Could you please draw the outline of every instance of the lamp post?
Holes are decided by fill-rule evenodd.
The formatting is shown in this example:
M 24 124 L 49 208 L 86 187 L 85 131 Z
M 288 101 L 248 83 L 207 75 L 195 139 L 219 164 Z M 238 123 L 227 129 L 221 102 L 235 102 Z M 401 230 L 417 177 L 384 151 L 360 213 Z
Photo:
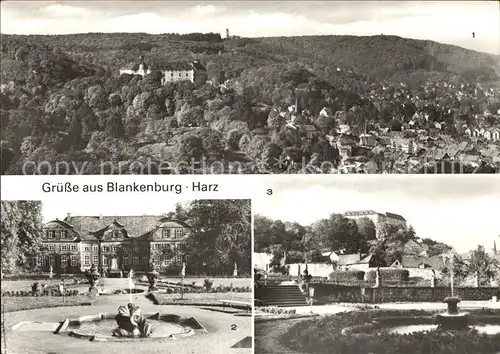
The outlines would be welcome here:
M 451 293 L 452 298 L 454 295 L 454 277 L 453 264 L 452 262 L 452 267 L 450 273 L 450 279 Z
M 309 287 L 309 295 L 308 293 L 310 300 L 310 311 L 312 314 L 313 310 L 314 294 L 314 289 L 313 287 Z
M 181 299 L 183 299 L 184 289 L 184 284 L 185 270 L 186 266 L 185 261 L 185 255 L 182 255 L 182 259 L 181 276 Z

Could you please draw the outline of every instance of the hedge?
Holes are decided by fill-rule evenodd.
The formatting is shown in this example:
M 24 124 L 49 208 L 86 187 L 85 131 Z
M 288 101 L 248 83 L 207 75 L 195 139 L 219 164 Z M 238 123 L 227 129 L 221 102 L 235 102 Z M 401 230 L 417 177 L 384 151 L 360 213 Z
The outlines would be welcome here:
M 351 271 L 335 271 L 329 274 L 328 280 L 329 279 L 330 280 L 336 281 L 340 283 L 345 282 L 349 282 L 363 280 L 366 272 L 357 270 L 353 270 Z
M 380 279 L 381 282 L 385 281 L 394 282 L 408 282 L 410 277 L 409 271 L 406 269 L 401 269 L 396 268 L 392 269 L 379 269 Z M 371 270 L 366 273 L 366 280 L 376 282 L 376 270 Z
M 24 290 L 16 291 L 2 291 L 1 294 L 2 297 L 22 297 L 43 296 L 53 296 L 57 297 L 59 296 L 63 296 L 63 294 L 58 290 L 60 289 L 45 289 L 45 290 L 35 293 L 31 291 Z M 77 290 L 67 290 L 64 292 L 64 296 L 74 296 L 79 295 L 79 291 Z
M 182 292 L 180 287 L 165 287 L 166 293 L 169 294 L 175 294 L 183 292 L 184 293 L 220 293 L 235 292 L 237 293 L 250 292 L 253 290 L 249 287 L 238 287 L 222 286 L 213 287 L 208 289 L 206 288 L 199 288 L 185 287 Z M 162 286 L 158 288 L 163 288 Z

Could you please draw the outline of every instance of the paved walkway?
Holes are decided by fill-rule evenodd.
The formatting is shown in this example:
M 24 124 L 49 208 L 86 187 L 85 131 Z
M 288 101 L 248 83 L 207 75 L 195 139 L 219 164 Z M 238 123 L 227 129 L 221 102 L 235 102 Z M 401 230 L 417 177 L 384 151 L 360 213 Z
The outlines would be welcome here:
M 137 339 L 137 341 L 122 343 L 101 342 L 97 343 L 69 337 L 65 334 L 55 335 L 51 333 L 41 332 L 7 331 L 7 344 L 9 353 L 52 353 L 56 354 L 65 353 L 93 353 L 120 354 L 134 352 L 173 354 L 179 353 L 214 354 L 224 353 L 237 354 L 250 354 L 253 350 L 245 348 L 230 348 L 252 334 L 252 318 L 208 310 L 203 307 L 160 305 L 155 305 L 142 294 L 132 294 L 131 299 L 128 294 L 118 295 L 99 296 L 93 305 L 89 306 L 63 307 L 20 311 L 6 314 L 7 329 L 22 321 L 31 321 L 54 322 L 62 321 L 66 318 L 75 318 L 85 315 L 101 313 L 116 313 L 118 306 L 127 304 L 130 300 L 141 307 L 144 313 L 160 312 L 164 314 L 174 314 L 184 317 L 194 317 L 204 325 L 208 334 L 197 333 L 194 337 L 158 342 Z
M 371 304 L 356 304 L 342 303 L 326 305 L 315 305 L 311 306 L 291 307 L 286 307 L 283 309 L 295 309 L 297 314 L 310 314 L 310 313 L 322 315 L 327 315 L 350 311 L 357 310 L 359 306 L 365 305 L 370 306 L 376 306 L 382 309 L 407 310 L 441 310 L 446 311 L 447 305 L 443 303 L 393 303 Z M 459 306 L 463 310 L 469 309 L 492 308 L 500 308 L 500 302 L 494 303 L 490 301 L 462 301 Z

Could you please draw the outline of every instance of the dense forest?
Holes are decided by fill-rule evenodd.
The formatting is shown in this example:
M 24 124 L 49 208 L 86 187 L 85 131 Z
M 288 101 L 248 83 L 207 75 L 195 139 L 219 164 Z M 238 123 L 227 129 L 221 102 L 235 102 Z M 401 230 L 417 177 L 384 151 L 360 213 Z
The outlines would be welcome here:
M 340 121 L 317 115 L 324 106 L 334 112 L 355 109 L 344 114 L 342 120 L 359 127 L 377 123 L 388 125 L 395 114 L 410 114 L 389 103 L 377 108 L 366 96 L 373 89 L 392 82 L 403 82 L 415 87 L 432 78 L 474 82 L 497 80 L 498 58 L 453 46 L 390 36 L 357 37 L 351 36 L 330 36 L 221 39 L 220 35 L 211 33 L 149 35 L 142 33 L 122 33 L 108 34 L 91 33 L 59 36 L 32 36 L 2 35 L 1 64 L 1 150 L 2 174 L 189 173 L 278 173 L 287 171 L 287 166 L 276 165 L 274 161 L 286 155 L 293 161 L 338 161 L 338 153 L 324 138 Z M 186 82 L 161 85 L 157 70 L 145 77 L 119 74 L 120 68 L 141 58 L 154 67 L 163 63 L 198 60 L 205 65 L 210 83 L 199 86 Z M 297 101 L 314 118 L 310 123 L 322 133 L 311 141 L 304 132 L 285 129 L 284 119 L 279 113 Z M 228 169 L 235 162 L 238 172 Z M 218 168 L 206 170 L 217 162 Z

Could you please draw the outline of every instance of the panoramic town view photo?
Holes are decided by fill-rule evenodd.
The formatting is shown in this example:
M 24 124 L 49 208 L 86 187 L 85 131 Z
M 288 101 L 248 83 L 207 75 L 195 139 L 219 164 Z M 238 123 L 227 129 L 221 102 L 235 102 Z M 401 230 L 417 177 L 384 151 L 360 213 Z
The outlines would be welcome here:
M 2 353 L 125 353 L 137 349 L 145 353 L 252 353 L 251 200 L 200 200 L 176 202 L 165 200 L 161 207 L 136 200 L 126 203 L 92 199 L 71 204 L 55 201 L 1 201 L 1 259 Z
M 498 220 L 500 205 L 500 186 L 497 176 L 476 176 L 465 178 L 461 176 L 412 176 L 357 176 L 313 181 L 302 176 L 290 176 L 287 180 L 274 177 L 275 193 L 264 201 L 254 203 L 254 250 L 253 257 L 255 297 L 255 353 L 298 354 L 314 353 L 337 354 L 473 354 L 498 354 L 500 347 L 500 227 Z
M 490 173 L 500 170 L 500 112 L 499 9 L 496 1 L 395 1 L 359 2 L 309 1 L 175 2 L 91 1 L 25 2 L 3 1 L 1 15 L 1 174 L 164 174 L 257 173 Z

